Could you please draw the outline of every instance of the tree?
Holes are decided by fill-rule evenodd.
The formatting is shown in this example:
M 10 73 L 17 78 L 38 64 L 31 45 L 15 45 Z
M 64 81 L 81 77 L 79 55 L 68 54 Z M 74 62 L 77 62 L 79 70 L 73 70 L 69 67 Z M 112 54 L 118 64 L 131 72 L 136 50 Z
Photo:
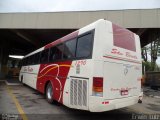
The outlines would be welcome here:
M 158 32 L 156 32 L 152 34 L 151 33 L 150 40 L 152 40 L 151 45 L 150 43 L 150 48 L 151 62 L 151 68 L 152 66 L 151 70 L 154 71 L 155 71 L 156 65 L 156 61 L 158 56 L 160 56 L 160 34 L 159 36 Z
M 156 63 L 157 58 L 160 56 L 160 30 L 159 32 L 157 31 L 153 31 L 155 32 L 151 33 L 149 37 L 150 43 L 149 45 L 142 48 L 142 57 L 145 63 L 142 64 L 147 68 L 146 71 L 154 71 L 158 69 L 158 65 Z M 148 55 L 146 54 L 150 54 L 151 58 L 151 62 L 148 62 Z
M 149 61 L 148 60 L 147 50 L 148 48 L 147 47 L 143 47 L 142 50 L 142 57 L 145 62 Z

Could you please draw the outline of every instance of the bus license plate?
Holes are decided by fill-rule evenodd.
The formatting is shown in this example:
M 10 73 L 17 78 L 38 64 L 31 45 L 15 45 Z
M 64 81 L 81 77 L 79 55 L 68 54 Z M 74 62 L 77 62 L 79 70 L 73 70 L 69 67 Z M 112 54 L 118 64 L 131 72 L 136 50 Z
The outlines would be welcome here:
M 121 90 L 120 94 L 121 92 L 121 96 L 129 95 L 128 94 L 128 90 Z

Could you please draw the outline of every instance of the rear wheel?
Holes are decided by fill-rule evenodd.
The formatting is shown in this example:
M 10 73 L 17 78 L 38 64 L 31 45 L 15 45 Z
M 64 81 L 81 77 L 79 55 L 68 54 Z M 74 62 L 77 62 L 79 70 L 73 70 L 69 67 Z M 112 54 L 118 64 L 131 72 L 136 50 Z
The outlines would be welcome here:
M 49 103 L 53 103 L 54 99 L 53 101 L 53 90 L 51 82 L 50 84 L 49 82 L 46 88 L 46 98 Z

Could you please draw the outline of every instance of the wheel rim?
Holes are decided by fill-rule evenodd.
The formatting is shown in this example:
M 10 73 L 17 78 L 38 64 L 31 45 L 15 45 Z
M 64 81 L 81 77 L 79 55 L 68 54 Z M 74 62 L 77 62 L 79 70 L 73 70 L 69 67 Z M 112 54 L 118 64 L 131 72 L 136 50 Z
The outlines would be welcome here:
M 47 98 L 51 100 L 52 98 L 53 93 L 51 85 L 50 85 L 47 90 Z

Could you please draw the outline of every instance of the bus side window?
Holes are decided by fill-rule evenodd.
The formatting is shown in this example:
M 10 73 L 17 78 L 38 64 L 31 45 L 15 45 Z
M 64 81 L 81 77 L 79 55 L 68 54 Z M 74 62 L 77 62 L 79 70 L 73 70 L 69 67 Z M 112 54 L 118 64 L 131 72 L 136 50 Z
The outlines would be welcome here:
M 28 59 L 28 65 L 31 65 L 31 56 L 29 56 Z
M 27 59 L 25 57 L 24 60 L 23 65 L 26 66 L 27 64 Z
M 53 47 L 50 49 L 49 62 L 52 62 L 57 60 L 62 59 L 63 47 L 64 49 L 63 44 L 59 44 L 61 45 L 58 45 L 54 47 Z
M 22 61 L 22 65 L 20 66 L 25 66 L 25 58 L 23 58 Z
M 77 44 L 76 57 L 78 58 L 85 57 L 89 57 L 91 55 L 92 45 L 92 34 L 90 33 L 88 34 L 87 34 L 78 38 Z
M 48 62 L 48 57 L 49 49 L 45 49 L 47 50 L 43 50 L 41 53 L 40 61 L 41 63 L 45 63 Z
M 34 59 L 34 64 L 39 64 L 40 60 L 40 52 L 38 53 L 36 53 Z
M 34 61 L 35 55 L 31 55 L 33 56 L 30 56 L 30 64 L 33 65 L 34 63 Z
M 25 64 L 28 65 L 29 65 L 29 57 L 24 58 L 26 59 L 26 60 Z
M 64 43 L 64 47 L 63 58 L 66 59 L 70 59 L 75 57 L 76 45 L 76 39 L 71 39 L 73 40 L 70 40 Z
M 55 55 L 56 49 L 57 48 L 54 47 L 50 48 L 50 49 L 49 62 L 51 62 L 55 60 Z

